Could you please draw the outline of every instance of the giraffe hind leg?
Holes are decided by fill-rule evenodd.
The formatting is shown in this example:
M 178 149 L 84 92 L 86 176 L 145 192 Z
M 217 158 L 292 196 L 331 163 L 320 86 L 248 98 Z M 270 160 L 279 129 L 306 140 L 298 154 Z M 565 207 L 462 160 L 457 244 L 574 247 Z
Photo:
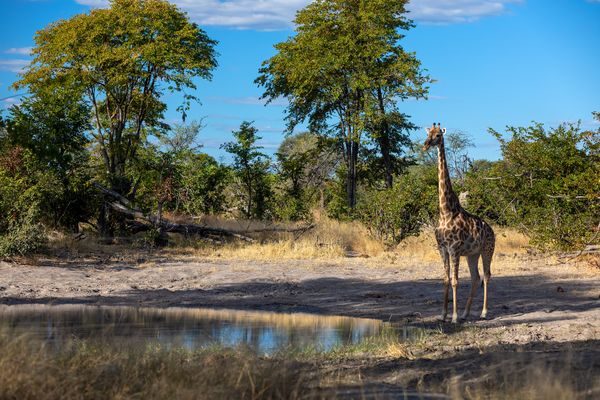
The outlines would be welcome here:
M 487 319 L 488 303 L 488 288 L 489 282 L 491 278 L 491 264 L 493 253 L 493 248 L 492 251 L 482 256 L 483 274 L 484 272 L 483 285 L 483 307 L 481 315 L 481 319 Z
M 471 289 L 465 308 L 464 312 L 461 319 L 466 320 L 470 314 L 470 312 L 473 300 L 477 292 L 478 287 L 480 283 L 480 278 L 478 268 L 478 263 L 480 255 L 478 254 L 476 255 L 471 255 L 467 257 L 468 265 L 470 273 L 471 281 Z

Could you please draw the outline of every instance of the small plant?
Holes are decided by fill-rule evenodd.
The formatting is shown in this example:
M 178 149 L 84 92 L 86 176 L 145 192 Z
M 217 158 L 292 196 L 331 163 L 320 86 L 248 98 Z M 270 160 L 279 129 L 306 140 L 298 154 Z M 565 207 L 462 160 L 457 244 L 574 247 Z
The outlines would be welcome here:
M 12 223 L 4 234 L 0 235 L 0 257 L 7 257 L 17 255 L 25 255 L 39 250 L 46 242 L 46 236 L 42 225 L 36 221 L 37 210 L 36 207 L 31 207 L 23 219 Z

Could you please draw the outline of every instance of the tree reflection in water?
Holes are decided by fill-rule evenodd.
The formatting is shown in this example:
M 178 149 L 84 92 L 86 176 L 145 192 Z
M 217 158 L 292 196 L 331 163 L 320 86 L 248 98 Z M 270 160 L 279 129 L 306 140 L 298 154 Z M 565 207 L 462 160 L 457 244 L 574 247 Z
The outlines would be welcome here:
M 168 348 L 181 347 L 192 350 L 214 345 L 229 347 L 244 345 L 260 353 L 270 354 L 279 350 L 313 348 L 325 351 L 341 345 L 356 344 L 363 340 L 380 334 L 386 325 L 380 321 L 347 317 L 314 315 L 301 313 L 287 314 L 269 312 L 174 308 L 162 309 L 150 308 L 78 306 L 68 305 L 56 306 L 27 305 L 23 306 L 0 306 L 0 329 L 12 335 L 27 335 L 44 340 L 50 345 L 59 348 L 74 339 L 90 339 L 128 346 L 155 343 Z

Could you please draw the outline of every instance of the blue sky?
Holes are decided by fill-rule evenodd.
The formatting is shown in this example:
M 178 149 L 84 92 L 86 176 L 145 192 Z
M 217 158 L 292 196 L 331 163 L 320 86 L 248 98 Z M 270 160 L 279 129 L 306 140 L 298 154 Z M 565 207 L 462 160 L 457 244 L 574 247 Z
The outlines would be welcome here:
M 413 0 L 409 7 L 418 27 L 409 32 L 403 44 L 407 50 L 415 51 L 436 82 L 432 87 L 428 101 L 407 101 L 399 106 L 420 127 L 439 121 L 450 130 L 460 130 L 469 134 L 477 146 L 471 150 L 472 157 L 494 159 L 499 157 L 498 145 L 487 132 L 488 126 L 500 130 L 507 125 L 526 125 L 535 120 L 552 126 L 564 121 L 581 121 L 585 127 L 596 127 L 590 113 L 600 109 L 600 0 Z M 244 120 L 253 120 L 263 136 L 263 146 L 272 152 L 283 138 L 285 106 L 281 102 L 265 107 L 258 98 L 262 91 L 253 84 L 261 62 L 274 54 L 273 45 L 293 34 L 292 20 L 295 11 L 307 4 L 309 0 L 173 0 L 207 31 L 209 35 L 218 41 L 219 65 L 211 82 L 200 81 L 197 95 L 203 104 L 193 106 L 189 119 L 203 119 L 206 126 L 199 139 L 209 154 L 223 157 L 218 145 L 230 139 L 230 132 Z M 32 44 L 35 31 L 58 19 L 65 18 L 106 4 L 106 0 L 0 0 L 2 24 L 0 28 L 0 108 L 4 109 L 18 101 L 18 95 L 8 87 L 16 80 L 17 72 L 29 61 L 28 49 Z M 177 99 L 169 99 L 168 121 L 177 121 Z M 414 134 L 415 139 L 423 136 L 422 131 Z

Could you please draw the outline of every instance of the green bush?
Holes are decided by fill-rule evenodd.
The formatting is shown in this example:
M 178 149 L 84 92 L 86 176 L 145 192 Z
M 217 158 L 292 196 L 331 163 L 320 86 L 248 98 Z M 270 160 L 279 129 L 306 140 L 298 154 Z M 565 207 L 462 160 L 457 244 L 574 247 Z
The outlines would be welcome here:
M 437 174 L 434 166 L 414 166 L 409 169 L 408 173 L 397 178 L 393 188 L 379 191 L 372 190 L 362 195 L 357 210 L 358 217 L 368 228 L 373 235 L 389 244 L 395 244 L 412 235 L 418 235 L 423 224 L 431 224 L 437 216 L 438 199 L 437 192 Z
M 0 159 L 0 258 L 18 254 L 23 255 L 36 250 L 44 244 L 45 236 L 41 223 L 44 211 L 49 212 L 47 205 L 53 203 L 60 194 L 60 187 L 55 176 L 51 172 L 43 171 L 36 163 L 30 152 L 19 147 L 15 147 L 6 152 Z
M 542 248 L 567 249 L 580 248 L 598 236 L 594 231 L 600 220 L 600 132 L 582 131 L 577 124 L 564 124 L 549 130 L 539 123 L 529 127 L 507 127 L 508 139 L 496 131 L 491 131 L 500 142 L 503 159 L 471 173 L 466 181 L 469 192 L 469 209 L 478 214 L 486 215 L 498 223 L 518 227 L 530 236 L 532 243 Z
M 225 190 L 231 179 L 231 173 L 230 169 L 223 165 L 218 163 L 214 158 L 206 154 L 197 154 L 189 161 L 182 166 L 181 179 L 182 186 L 179 190 L 179 198 L 183 209 L 188 213 L 193 215 L 206 214 L 215 214 L 220 213 L 226 209 L 226 201 Z
M 36 222 L 38 218 L 38 211 L 36 205 L 31 205 L 22 219 L 16 220 L 11 222 L 6 230 L 0 234 L 0 257 L 7 257 L 15 255 L 25 255 L 39 250 L 46 242 L 46 236 L 43 227 L 40 223 Z

